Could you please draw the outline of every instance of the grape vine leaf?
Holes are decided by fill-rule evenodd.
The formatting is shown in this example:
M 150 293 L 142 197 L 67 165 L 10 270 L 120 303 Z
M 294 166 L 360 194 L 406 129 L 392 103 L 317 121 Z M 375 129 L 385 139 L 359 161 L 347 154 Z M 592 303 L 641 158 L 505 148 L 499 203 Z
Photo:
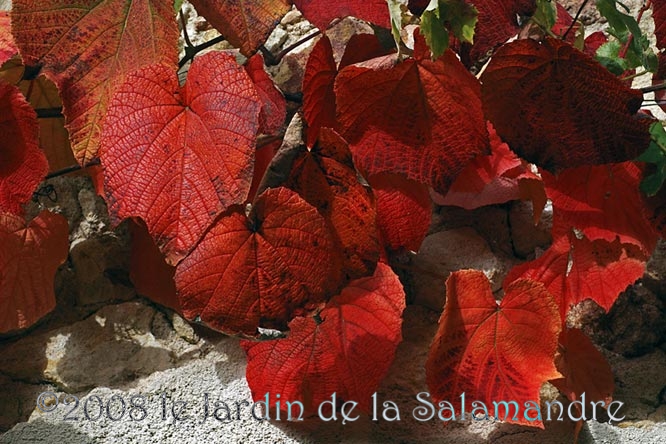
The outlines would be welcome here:
M 586 394 L 586 402 L 593 402 L 604 401 L 606 406 L 611 402 L 614 389 L 614 377 L 610 365 L 604 356 L 580 329 L 572 328 L 564 328 L 560 334 L 557 354 L 555 358 L 555 365 L 563 377 L 549 381 L 554 385 L 572 401 L 579 399 L 582 393 Z
M 178 34 L 173 6 L 170 2 L 151 0 L 99 0 L 83 2 L 72 0 L 15 0 L 13 4 L 11 16 L 13 35 L 26 65 L 41 67 L 41 72 L 58 86 L 64 106 L 63 110 L 70 135 L 72 149 L 78 162 L 83 165 L 96 157 L 101 133 L 102 121 L 115 85 L 123 80 L 128 73 L 141 67 L 156 63 L 165 63 L 175 67 L 177 60 L 177 48 Z
M 281 19 L 290 10 L 290 2 L 286 0 L 255 0 L 251 2 L 232 0 L 191 0 L 192 4 L 200 15 L 204 16 L 210 24 L 214 27 L 235 47 L 239 48 L 242 54 L 249 57 L 263 44 Z
M 233 210 L 220 217 L 188 256 L 176 268 L 175 279 L 179 300 L 185 317 L 190 320 L 199 318 L 212 328 L 231 334 L 257 335 L 257 327 L 284 329 L 293 317 L 316 308 L 337 291 L 340 259 L 326 222 L 316 209 L 290 190 L 280 187 L 268 189 L 258 197 L 248 217 L 242 210 Z
M 528 401 L 535 402 L 538 408 L 540 387 L 544 382 L 561 376 L 553 363 L 561 324 L 553 298 L 541 283 L 525 279 L 512 282 L 504 287 L 505 293 L 499 305 L 493 296 L 489 282 L 483 272 L 476 270 L 454 271 L 447 280 L 446 287 L 447 300 L 426 363 L 426 379 L 432 398 L 435 402 L 446 400 L 454 406 L 456 412 L 460 412 L 461 392 L 469 399 L 481 401 L 494 410 L 492 401 L 515 400 L 519 407 L 516 412 L 508 406 L 498 408 L 499 418 L 511 422 L 544 428 L 540 417 L 533 421 L 526 420 L 525 413 L 534 419 L 535 413 L 526 412 L 524 404 Z M 495 411 L 485 412 L 493 416 Z
M 611 243 L 618 238 L 620 243 L 634 245 L 640 248 L 647 257 L 655 248 L 659 236 L 652 225 L 648 211 L 643 204 L 639 187 L 643 170 L 631 161 L 622 163 L 600 166 L 589 166 L 567 169 L 556 176 L 544 173 L 547 196 L 552 200 L 553 210 L 553 236 L 556 237 L 573 227 L 583 233 L 588 240 L 601 239 Z
M 286 102 L 284 97 L 264 69 L 264 63 L 262 55 L 258 53 L 248 59 L 245 66 L 246 71 L 254 83 L 259 97 L 262 103 L 261 110 L 259 116 L 259 133 L 272 134 L 278 132 L 283 126 L 286 116 Z
M 654 164 L 646 168 L 645 172 L 645 176 L 641 182 L 640 187 L 641 191 L 647 195 L 652 196 L 656 195 L 663 186 L 666 181 L 666 132 L 661 122 L 656 122 L 650 127 L 651 142 L 648 148 L 637 160 L 644 162 Z
M 306 64 L 303 80 L 303 115 L 308 125 L 307 140 L 308 146 L 313 146 L 318 136 L 321 127 L 336 128 L 336 101 L 334 91 L 334 81 L 338 71 L 334 58 L 330 39 L 324 34 L 314 46 Z
M 377 223 L 382 244 L 391 251 L 407 250 L 412 251 L 418 251 L 429 230 L 432 213 L 432 204 L 428 190 L 426 186 L 397 174 L 382 173 L 368 177 L 368 182 L 371 186 L 376 199 Z
M 424 38 L 416 33 L 415 57 L 398 62 L 397 55 L 388 55 L 345 67 L 339 73 L 335 82 L 338 121 L 342 135 L 350 144 L 357 167 L 369 175 L 385 172 L 404 174 L 407 178 L 432 186 L 439 193 L 444 193 L 457 174 L 477 155 L 489 151 L 487 128 L 481 107 L 479 81 L 467 71 L 450 49 L 437 60 L 431 62 Z
M 637 113 L 642 103 L 642 92 L 631 89 L 587 55 L 559 39 L 547 38 L 541 43 L 529 39 L 513 41 L 501 47 L 495 54 L 481 77 L 484 109 L 498 133 L 519 156 L 539 166 L 552 171 L 584 165 L 621 162 L 635 158 L 648 147 L 650 137 L 648 129 L 653 120 Z
M 478 15 L 476 8 L 472 6 L 464 0 L 431 0 L 421 15 L 420 30 L 426 41 L 431 51 L 433 58 L 439 58 L 449 46 L 449 31 L 459 42 L 473 43 L 474 29 L 477 23 Z
M 131 238 L 131 248 L 129 264 L 129 276 L 138 294 L 149 298 L 155 302 L 170 308 L 177 312 L 181 312 L 177 296 L 174 279 L 175 267 L 166 263 L 165 259 L 152 238 L 144 222 L 139 219 L 129 219 L 129 231 Z
M 301 12 L 303 16 L 321 30 L 326 30 L 329 24 L 333 19 L 351 16 L 364 20 L 385 28 L 390 28 L 390 22 L 388 9 L 386 0 L 339 0 L 335 2 L 331 2 L 327 0 L 294 0 L 293 3 Z
M 490 123 L 488 123 L 488 130 L 490 138 L 491 154 L 477 156 L 457 177 L 445 196 L 433 195 L 433 200 L 439 205 L 454 205 L 470 210 L 483 206 L 507 202 L 512 200 L 525 199 L 532 200 L 536 220 L 538 220 L 547 200 L 544 187 L 540 177 L 530 171 L 529 166 L 512 152 L 507 144 L 501 140 Z
M 0 130 L 3 140 L 0 152 L 0 211 L 6 211 L 19 215 L 23 214 L 22 205 L 30 199 L 36 188 L 48 172 L 48 161 L 39 147 L 38 133 L 39 127 L 36 114 L 17 87 L 0 80 Z
M 305 405 L 306 415 L 315 414 L 320 403 L 331 398 L 333 392 L 340 399 L 357 401 L 361 410 L 369 412 L 371 396 L 377 389 L 393 360 L 397 346 L 401 341 L 402 313 L 405 307 L 405 294 L 398 278 L 386 264 L 378 263 L 374 275 L 350 282 L 339 295 L 334 296 L 319 314 L 320 322 L 312 318 L 298 317 L 290 322 L 290 333 L 287 338 L 260 342 L 242 341 L 241 345 L 246 350 L 248 357 L 246 376 L 255 401 L 265 399 L 265 394 L 269 392 L 271 411 L 275 408 L 276 398 L 272 395 L 279 393 L 282 399 L 291 401 L 300 400 Z
M 505 42 L 511 37 L 517 34 L 520 29 L 518 22 L 518 16 L 530 16 L 535 12 L 536 4 L 534 0 L 470 0 L 470 4 L 474 6 L 478 12 L 478 21 L 474 35 L 474 43 L 469 50 L 469 56 L 472 61 L 476 61 L 490 50 Z
M 19 52 L 11 33 L 10 19 L 8 11 L 0 11 L 0 66 L 10 59 Z
M 336 129 L 338 128 L 336 116 L 336 99 L 334 91 L 334 82 L 339 70 L 347 66 L 387 54 L 391 52 L 382 46 L 375 34 L 355 34 L 349 40 L 338 65 L 336 66 L 333 49 L 329 38 L 324 34 L 315 45 L 308 59 L 303 77 L 303 112 L 305 120 L 308 124 L 307 145 L 312 147 L 318 136 L 320 128 L 325 127 Z
M 520 279 L 530 279 L 542 282 L 553 296 L 558 304 L 562 321 L 564 322 L 571 307 L 586 299 L 591 299 L 608 312 L 620 294 L 643 275 L 647 258 L 638 247 L 628 244 L 621 244 L 619 240 L 611 242 L 604 240 L 591 240 L 574 232 L 569 232 L 555 238 L 551 246 L 538 258 L 512 268 L 507 277 L 505 283 Z
M 319 137 L 313 148 L 309 149 L 302 145 L 282 148 L 275 157 L 293 157 L 289 176 L 282 185 L 295 191 L 322 214 L 330 226 L 336 242 L 336 247 L 343 255 L 342 271 L 345 279 L 353 279 L 372 274 L 379 258 L 380 248 L 377 236 L 376 213 L 374 198 L 371 190 L 360 182 L 347 143 L 334 131 L 328 128 L 322 128 L 319 133 Z M 296 150 L 296 154 L 286 154 L 284 150 Z
M 54 279 L 57 268 L 67 259 L 69 230 L 67 221 L 63 216 L 44 210 L 27 225 L 23 218 L 13 214 L 0 212 L 0 333 L 28 327 L 55 307 Z
M 180 87 L 176 73 L 169 66 L 157 65 L 146 67 L 127 76 L 127 80 L 117 88 L 109 107 L 102 137 L 101 159 L 105 169 L 105 186 L 111 215 L 117 220 L 128 217 L 141 217 L 170 264 L 175 265 L 194 245 L 216 216 L 230 206 L 244 202 L 251 184 L 258 116 L 261 105 L 251 80 L 229 52 L 211 52 L 196 58 L 189 71 L 186 86 Z
M 666 48 L 666 0 L 651 0 L 652 10 L 652 14 L 654 21 L 655 25 L 654 34 L 656 38 L 657 47 L 661 49 Z

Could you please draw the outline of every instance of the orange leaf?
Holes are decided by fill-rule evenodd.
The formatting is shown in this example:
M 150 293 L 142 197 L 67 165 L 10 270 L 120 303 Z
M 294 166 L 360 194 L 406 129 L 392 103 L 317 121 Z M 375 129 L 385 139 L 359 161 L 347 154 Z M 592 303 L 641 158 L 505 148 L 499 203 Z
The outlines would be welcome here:
M 129 75 L 126 82 L 119 86 L 110 105 L 103 134 L 101 156 L 105 171 L 105 189 L 108 195 L 110 213 L 116 218 L 141 217 L 169 262 L 174 265 L 191 249 L 216 216 L 231 205 L 244 203 L 251 184 L 255 142 L 260 104 L 252 81 L 230 53 L 212 52 L 195 59 L 189 71 L 186 85 L 180 88 L 175 71 L 163 65 L 150 66 Z
M 43 210 L 27 227 L 23 218 L 9 213 L 0 213 L 0 333 L 30 326 L 55 307 L 54 279 L 57 268 L 68 258 L 68 237 L 69 233 L 67 220 L 63 216 Z
M 83 2 L 72 0 L 14 0 L 12 10 L 12 33 L 26 65 L 41 67 L 41 72 L 58 86 L 62 98 L 72 149 L 78 162 L 83 165 L 96 157 L 102 128 L 102 121 L 116 84 L 122 82 L 127 74 L 140 67 L 155 63 L 166 63 L 176 69 L 178 32 L 172 2 L 157 0 L 103 0 Z
M 359 410 L 369 411 L 371 398 L 392 363 L 396 349 L 401 340 L 401 316 L 405 306 L 405 295 L 399 280 L 387 264 L 379 263 L 373 276 L 352 281 L 339 295 L 333 297 L 319 315 L 321 323 L 312 318 L 295 318 L 290 324 L 290 333 L 288 338 L 261 342 L 241 341 L 242 346 L 248 354 L 247 379 L 255 401 L 265 399 L 265 393 L 269 393 L 271 410 L 275 405 L 275 394 L 281 394 L 281 407 L 286 408 L 284 401 L 299 401 L 304 404 L 306 415 L 316 413 L 317 407 L 335 393 L 338 400 L 353 400 L 359 403 Z
M 567 313 L 572 306 L 586 299 L 591 299 L 607 311 L 611 308 L 619 294 L 641 277 L 645 270 L 646 256 L 632 245 L 622 244 L 617 240 L 610 242 L 603 240 L 592 241 L 583 236 L 579 238 L 573 232 L 556 238 L 553 243 L 544 254 L 537 259 L 514 267 L 506 278 L 505 283 L 521 278 L 532 279 L 543 283 L 559 304 L 562 322 L 566 320 Z
M 642 194 L 639 189 L 642 176 L 641 168 L 631 162 L 601 166 L 591 166 L 568 169 L 555 176 L 545 174 L 546 191 L 553 204 L 553 231 L 555 237 L 573 227 L 579 230 L 590 240 L 602 239 L 611 242 L 618 238 L 621 243 L 638 246 L 647 256 L 652 253 L 659 237 L 650 220 L 648 211 L 642 201 Z
M 180 303 L 185 317 L 190 320 L 198 317 L 212 328 L 228 333 L 240 333 L 256 336 L 258 327 L 284 329 L 293 317 L 315 308 L 330 297 L 338 286 L 339 263 L 333 240 L 322 216 L 310 205 L 291 190 L 281 187 L 266 190 L 256 201 L 249 216 L 237 211 L 226 214 L 217 221 L 195 248 L 176 268 L 175 280 Z
M 553 363 L 560 329 L 560 321 L 555 302 L 541 283 L 522 279 L 506 286 L 504 297 L 498 305 L 492 294 L 490 284 L 482 271 L 465 270 L 452 273 L 447 281 L 447 301 L 426 364 L 426 379 L 433 401 L 449 401 L 457 413 L 461 411 L 461 394 L 465 393 L 465 399 L 482 401 L 488 408 L 488 414 L 494 417 L 496 405 L 492 402 L 517 401 L 518 408 L 498 406 L 497 411 L 500 420 L 544 428 L 541 419 L 529 420 L 526 415 L 533 419 L 537 413 L 525 409 L 524 403 L 531 400 L 538 408 L 540 387 L 546 381 L 560 376 Z M 468 414 L 472 410 L 468 404 Z

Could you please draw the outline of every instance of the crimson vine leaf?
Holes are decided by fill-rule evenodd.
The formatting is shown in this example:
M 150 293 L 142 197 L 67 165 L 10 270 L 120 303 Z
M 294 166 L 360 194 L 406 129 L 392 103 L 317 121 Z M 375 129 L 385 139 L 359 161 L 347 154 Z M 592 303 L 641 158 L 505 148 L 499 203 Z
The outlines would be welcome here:
M 491 154 L 478 156 L 459 174 L 445 196 L 434 196 L 434 201 L 439 205 L 454 205 L 470 210 L 483 206 L 507 202 L 512 200 L 525 199 L 532 200 L 535 216 L 537 222 L 547 200 L 544 187 L 540 177 L 530 171 L 529 166 L 512 152 L 507 144 L 501 140 L 490 123 L 488 123 L 488 130 L 490 138 Z
M 368 177 L 368 181 L 372 188 L 375 196 L 377 212 L 377 224 L 379 229 L 381 242 L 389 251 L 398 251 L 403 250 L 418 251 L 429 230 L 432 213 L 432 204 L 427 186 L 408 179 L 403 176 L 395 174 L 382 173 Z
M 519 156 L 548 170 L 555 171 L 570 167 L 620 162 L 635 158 L 647 148 L 650 139 L 649 127 L 653 120 L 637 113 L 642 101 L 642 92 L 631 89 L 589 56 L 558 39 L 548 38 L 540 43 L 530 39 L 514 41 L 503 46 L 495 53 L 481 78 L 484 110 L 498 133 Z
M 117 220 L 129 217 L 141 217 L 170 264 L 175 265 L 195 244 L 217 215 L 232 205 L 242 203 L 246 200 L 251 183 L 259 111 L 261 106 L 253 82 L 230 53 L 212 52 L 196 58 L 189 71 L 186 86 L 180 87 L 175 71 L 165 65 L 153 65 L 130 74 L 114 95 L 107 114 L 102 139 L 101 159 L 105 169 L 105 186 L 111 215 Z
M 36 114 L 17 87 L 0 80 L 0 133 L 3 139 L 2 146 L 0 150 L 0 211 L 6 211 L 19 215 L 23 214 L 22 205 L 28 201 L 39 184 L 44 178 L 48 171 L 48 163 L 44 154 L 39 147 L 39 141 L 38 137 L 39 127 Z
M 339 0 L 335 2 L 331 2 L 327 0 L 294 0 L 294 5 L 302 12 L 303 16 L 321 30 L 325 30 L 333 19 L 351 16 L 367 21 L 386 28 L 390 28 L 389 11 L 385 0 Z
M 470 0 L 469 3 L 473 5 L 478 11 L 478 20 L 474 34 L 474 43 L 471 47 L 470 52 L 470 58 L 474 61 L 485 55 L 488 51 L 504 43 L 511 37 L 517 34 L 520 29 L 518 22 L 518 16 L 530 16 L 535 12 L 536 4 L 534 0 Z
M 651 0 L 652 9 L 652 13 L 655 24 L 654 34 L 656 38 L 657 46 L 658 48 L 662 49 L 666 48 L 666 0 Z
M 83 165 L 96 157 L 99 146 L 103 119 L 116 83 L 122 82 L 127 74 L 138 68 L 155 63 L 164 63 L 176 68 L 178 32 L 172 3 L 159 0 L 98 0 L 81 2 L 74 0 L 15 0 L 12 7 L 12 31 L 17 45 L 26 65 L 41 67 L 41 72 L 58 86 L 62 100 L 73 152 L 77 161 Z
M 603 166 L 587 166 L 565 170 L 556 176 L 544 174 L 547 193 L 553 204 L 553 232 L 556 237 L 574 227 L 583 233 L 588 240 L 602 239 L 611 242 L 618 238 L 620 243 L 634 245 L 640 248 L 647 257 L 652 253 L 659 237 L 650 220 L 650 214 L 643 203 L 639 187 L 642 176 L 642 169 L 632 162 L 626 162 Z
M 415 53 L 419 57 L 398 63 L 397 55 L 389 55 L 346 67 L 340 71 L 335 82 L 337 105 L 337 117 L 342 135 L 350 144 L 357 166 L 368 175 L 386 172 L 403 174 L 408 178 L 431 186 L 443 194 L 457 175 L 475 155 L 488 152 L 488 136 L 481 106 L 479 83 L 463 66 L 451 50 L 434 62 L 424 55 L 429 54 L 423 38 L 416 33 Z
M 252 55 L 266 40 L 280 20 L 290 10 L 290 2 L 286 0 L 255 0 L 251 2 L 232 0 L 191 0 L 192 4 L 200 15 L 204 16 L 210 24 L 214 27 L 234 46 L 240 49 L 241 53 L 247 56 Z
M 629 244 L 623 244 L 618 240 L 611 242 L 603 240 L 590 240 L 583 236 L 577 236 L 573 231 L 557 237 L 551 246 L 539 258 L 514 267 L 506 278 L 505 283 L 523 278 L 532 279 L 543 283 L 559 305 L 561 318 L 564 323 L 571 307 L 586 299 L 591 299 L 608 312 L 620 294 L 643 275 L 647 258 L 637 247 Z
M 299 152 L 294 156 L 289 176 L 283 185 L 295 191 L 309 203 L 319 210 L 331 227 L 337 246 L 343 257 L 342 272 L 346 279 L 353 279 L 372 274 L 379 258 L 380 248 L 377 233 L 375 202 L 371 190 L 360 182 L 347 144 L 339 135 L 329 128 L 322 128 L 314 147 L 309 149 L 302 145 L 292 148 L 285 147 L 285 149 L 295 149 Z
M 307 138 L 307 146 L 313 146 L 319 134 L 319 130 L 323 127 L 336 128 L 336 105 L 334 89 L 334 82 L 337 75 L 337 69 L 330 40 L 324 34 L 316 43 L 308 59 L 305 69 L 303 80 L 303 115 L 308 125 Z
M 286 103 L 285 99 L 265 70 L 263 56 L 258 53 L 249 58 L 245 66 L 246 71 L 256 86 L 257 92 L 262 104 L 261 110 L 259 116 L 259 133 L 272 134 L 278 132 L 283 125 L 286 117 Z
M 565 328 L 560 332 L 558 351 L 555 360 L 555 365 L 564 377 L 549 381 L 565 394 L 570 401 L 579 400 L 582 394 L 586 394 L 586 402 L 593 402 L 604 401 L 606 406 L 611 402 L 614 389 L 614 377 L 610 365 L 604 356 L 581 330 Z
M 175 267 L 166 263 L 165 259 L 152 238 L 144 222 L 139 219 L 129 221 L 129 230 L 131 237 L 131 249 L 129 265 L 129 276 L 138 294 L 149 298 L 155 302 L 180 312 L 180 308 L 176 292 L 174 279 Z
M 0 213 L 0 333 L 28 327 L 55 307 L 54 279 L 57 268 L 66 260 L 68 253 L 68 238 L 69 232 L 67 220 L 62 216 L 44 210 L 27 225 L 22 217 L 9 213 Z
M 4 11 L 0 11 L 0 66 L 17 54 L 18 50 L 12 36 L 11 32 L 9 12 Z
M 454 407 L 456 412 L 460 412 L 460 394 L 464 392 L 467 399 L 478 400 L 491 407 L 492 401 L 511 400 L 516 401 L 519 407 L 513 417 L 513 408 L 507 408 L 505 421 L 544 428 L 541 418 L 529 422 L 525 415 L 535 418 L 537 413 L 526 411 L 525 403 L 530 401 L 539 407 L 539 391 L 543 382 L 561 376 L 553 364 L 561 324 L 553 298 L 541 283 L 526 279 L 512 282 L 504 287 L 505 293 L 499 305 L 493 296 L 489 282 L 482 271 L 475 270 L 465 270 L 452 273 L 447 280 L 447 300 L 426 363 L 426 379 L 433 401 L 449 401 Z M 503 409 L 499 407 L 499 414 L 503 414 Z
M 275 408 L 276 398 L 272 395 L 280 393 L 282 400 L 299 400 L 304 403 L 306 414 L 315 414 L 318 405 L 336 393 L 338 399 L 353 400 L 359 403 L 359 409 L 368 412 L 370 408 L 371 395 L 376 391 L 393 360 L 397 346 L 401 341 L 401 316 L 405 306 L 405 294 L 398 278 L 386 264 L 378 263 L 374 275 L 350 282 L 339 295 L 334 296 L 320 313 L 321 323 L 317 323 L 313 318 L 298 317 L 290 322 L 290 335 L 284 339 L 259 342 L 245 341 L 240 342 L 249 357 L 246 375 L 254 400 L 264 399 L 266 393 L 270 394 L 271 409 Z
M 314 309 L 331 297 L 338 288 L 340 259 L 326 222 L 316 209 L 302 199 L 293 191 L 280 187 L 266 190 L 256 201 L 248 217 L 240 210 L 233 210 L 220 217 L 195 248 L 176 268 L 175 279 L 179 300 L 185 317 L 191 320 L 198 317 L 210 327 L 231 334 L 257 335 L 257 327 L 284 329 L 293 317 Z

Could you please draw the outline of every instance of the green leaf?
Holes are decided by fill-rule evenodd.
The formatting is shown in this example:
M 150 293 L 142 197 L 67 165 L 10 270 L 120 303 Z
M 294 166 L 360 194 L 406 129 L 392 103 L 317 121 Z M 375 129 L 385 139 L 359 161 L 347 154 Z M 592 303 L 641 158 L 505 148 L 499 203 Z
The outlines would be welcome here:
M 462 0 L 431 0 L 421 17 L 421 30 L 432 53 L 434 58 L 441 56 L 448 47 L 449 43 L 449 31 L 458 39 L 464 42 L 473 43 L 474 31 L 477 22 L 478 12 L 475 7 Z
M 644 162 L 651 163 L 656 165 L 656 172 L 642 180 L 640 188 L 646 195 L 653 196 L 658 193 L 666 180 L 666 132 L 663 126 L 660 122 L 656 122 L 650 126 L 651 142 L 646 151 L 640 156 L 636 160 Z
M 534 21 L 538 24 L 549 30 L 553 27 L 557 19 L 557 15 L 556 2 L 552 0 L 536 0 L 536 10 L 533 16 Z
M 622 46 L 620 42 L 615 40 L 612 40 L 600 46 L 595 55 L 596 59 L 611 72 L 616 75 L 620 75 L 628 69 L 634 68 L 630 66 L 627 59 L 620 58 L 618 54 Z
M 387 0 L 389 11 L 391 23 L 391 28 L 394 40 L 399 54 L 401 53 L 401 31 L 403 27 L 403 14 L 405 5 L 399 0 Z
M 420 29 L 434 58 L 438 58 L 445 52 L 449 45 L 449 35 L 448 31 L 440 20 L 438 0 L 433 0 L 422 14 L 421 19 Z M 431 9 L 434 2 L 435 8 Z
M 174 0 L 174 10 L 178 13 L 180 10 L 182 6 L 183 2 L 183 0 Z

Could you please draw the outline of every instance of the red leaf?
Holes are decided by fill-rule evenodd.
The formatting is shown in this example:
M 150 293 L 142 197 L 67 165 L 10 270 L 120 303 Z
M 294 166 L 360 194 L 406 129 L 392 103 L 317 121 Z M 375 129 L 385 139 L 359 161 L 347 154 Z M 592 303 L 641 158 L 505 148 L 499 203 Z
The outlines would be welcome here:
M 591 166 L 565 170 L 557 176 L 544 175 L 547 193 L 553 204 L 553 232 L 556 237 L 574 227 L 579 230 L 590 240 L 602 239 L 611 242 L 617 239 L 623 244 L 629 244 L 637 246 L 648 256 L 653 252 L 659 236 L 650 222 L 648 211 L 643 204 L 639 187 L 642 176 L 642 170 L 632 162 L 604 166 Z
M 323 127 L 335 128 L 337 126 L 336 119 L 336 101 L 333 87 L 337 71 L 330 40 L 324 34 L 315 45 L 308 59 L 305 69 L 303 80 L 303 115 L 308 124 L 307 141 L 308 146 L 313 146 L 319 134 L 319 130 Z
M 281 394 L 281 406 L 285 407 L 284 401 L 301 401 L 305 406 L 306 414 L 314 414 L 322 401 L 329 400 L 334 392 L 338 400 L 353 400 L 359 403 L 359 410 L 369 411 L 371 398 L 392 363 L 396 349 L 401 340 L 401 316 L 405 306 L 405 295 L 398 278 L 387 265 L 379 263 L 373 276 L 352 281 L 338 296 L 334 296 L 318 316 L 323 320 L 319 323 L 312 318 L 295 318 L 290 324 L 290 333 L 288 338 L 261 342 L 242 341 L 241 344 L 248 354 L 247 379 L 255 401 L 265 398 L 265 394 L 269 393 L 271 409 L 275 406 L 275 394 Z
M 427 59 L 408 59 L 399 63 L 394 54 L 344 68 L 336 78 L 337 115 L 344 138 L 349 141 L 357 166 L 369 175 L 385 172 L 400 173 L 413 180 L 424 183 L 443 193 L 454 178 L 472 158 L 488 150 L 488 137 L 480 102 L 478 81 L 463 66 L 452 51 L 447 51 L 441 58 L 433 62 Z M 416 53 L 422 53 L 425 46 L 424 39 L 417 34 Z
M 445 196 L 434 198 L 435 202 L 440 205 L 455 205 L 469 210 L 488 205 L 497 204 L 519 199 L 526 197 L 534 201 L 535 212 L 540 213 L 546 202 L 546 197 L 544 189 L 539 177 L 531 173 L 528 166 L 511 151 L 508 145 L 501 140 L 490 123 L 488 123 L 488 130 L 490 137 L 491 155 L 481 155 L 475 158 L 462 172 L 456 179 Z M 529 182 L 521 187 L 523 181 Z
M 642 102 L 642 93 L 630 89 L 592 58 L 559 39 L 546 38 L 542 44 L 530 39 L 515 41 L 502 46 L 495 54 L 482 76 L 484 110 L 499 134 L 519 156 L 549 170 L 557 170 L 584 165 L 620 162 L 635 158 L 647 148 L 650 138 L 648 129 L 653 120 L 636 114 Z
M 572 401 L 580 399 L 581 395 L 585 394 L 587 402 L 593 402 L 604 401 L 605 405 L 611 402 L 614 389 L 614 377 L 610 365 L 606 359 L 592 343 L 588 337 L 580 330 L 566 328 L 560 334 L 558 352 L 555 359 L 556 367 L 564 377 L 549 381 L 554 385 Z
M 283 142 L 283 139 L 279 138 L 270 142 L 257 147 L 255 152 L 254 173 L 250 189 L 247 200 L 247 203 L 251 203 L 256 198 L 259 187 L 270 164 Z
M 333 19 L 351 16 L 367 21 L 386 28 L 390 28 L 390 23 L 388 7 L 385 0 L 339 0 L 335 2 L 331 2 L 327 0 L 294 0 L 294 4 L 301 12 L 303 16 L 321 30 L 325 30 Z
M 9 213 L 0 213 L 0 333 L 30 326 L 55 307 L 54 279 L 57 268 L 66 260 L 68 253 L 68 237 L 69 233 L 67 220 L 63 216 L 43 210 L 27 227 L 23 218 Z
M 466 399 L 482 401 L 489 409 L 488 414 L 494 416 L 494 401 L 516 401 L 519 407 L 513 417 L 514 409 L 498 408 L 499 416 L 506 415 L 505 421 L 544 428 L 541 419 L 530 421 L 525 418 L 525 413 L 534 418 L 535 412 L 525 411 L 524 403 L 530 401 L 535 402 L 538 408 L 540 387 L 546 381 L 560 376 L 553 363 L 560 327 L 557 306 L 542 284 L 528 280 L 520 280 L 505 286 L 505 294 L 499 305 L 495 302 L 489 282 L 482 271 L 465 270 L 452 273 L 447 281 L 447 301 L 426 364 L 426 379 L 433 401 L 449 400 L 458 414 L 461 410 L 460 394 L 465 393 Z
M 504 282 L 511 282 L 520 278 L 532 279 L 543 283 L 556 300 L 560 308 L 561 320 L 565 321 L 570 307 L 586 299 L 591 299 L 607 311 L 609 310 L 621 292 L 643 275 L 645 268 L 646 258 L 637 248 L 622 244 L 617 240 L 610 242 L 603 240 L 591 241 L 583 236 L 579 238 L 570 232 L 557 238 L 544 254 L 537 259 L 514 267 Z
M 192 4 L 200 15 L 204 16 L 232 45 L 240 49 L 241 53 L 249 57 L 263 44 L 280 20 L 290 10 L 290 2 L 286 0 L 255 0 L 251 2 L 246 2 L 234 0 L 191 0 Z
M 78 162 L 84 164 L 96 157 L 101 133 L 102 121 L 115 85 L 124 80 L 125 75 L 141 67 L 156 63 L 176 64 L 178 34 L 172 2 L 148 0 L 105 0 L 81 2 L 73 0 L 14 0 L 12 11 L 12 24 L 14 37 L 26 65 L 41 66 L 41 72 L 58 86 L 61 96 L 72 148 Z
M 336 67 L 333 50 L 329 38 L 324 34 L 314 47 L 308 59 L 305 70 L 303 81 L 303 110 L 305 119 L 308 124 L 307 145 L 313 146 L 318 136 L 320 128 L 325 127 L 337 129 L 336 110 L 336 99 L 334 91 L 334 84 L 338 71 L 347 66 L 387 54 L 389 52 L 381 44 L 374 34 L 355 34 L 349 40 L 338 67 Z
M 130 261 L 130 278 L 137 292 L 142 295 L 149 298 L 158 303 L 179 312 L 181 311 L 176 292 L 174 280 L 175 267 L 167 264 L 164 257 L 154 242 L 147 229 L 144 222 L 140 220 L 130 220 L 129 231 L 132 239 Z
M 39 147 L 38 133 L 39 127 L 37 116 L 18 88 L 0 80 L 0 134 L 2 134 L 2 146 L 0 150 L 0 211 L 8 211 L 19 215 L 23 214 L 22 205 L 30 199 L 36 188 L 48 172 L 48 164 L 45 156 Z
M 658 68 L 657 72 L 653 75 L 652 84 L 655 85 L 662 85 L 666 79 L 666 55 L 663 53 L 658 53 Z M 666 90 L 661 90 L 655 91 L 655 100 L 658 105 L 662 110 L 666 111 Z M 664 22 L 664 30 L 666 33 L 666 22 Z M 664 8 L 664 13 L 666 16 L 666 8 Z M 666 0 L 665 3 L 666 6 Z
M 655 23 L 655 27 L 654 32 L 656 39 L 658 48 L 662 49 L 666 48 L 666 0 L 652 0 L 652 15 Z
M 377 215 L 377 222 L 382 242 L 389 250 L 396 251 L 404 249 L 412 251 L 418 251 L 428 232 L 432 213 L 432 203 L 426 186 L 396 174 L 384 174 L 369 176 L 368 181 L 372 188 L 376 199 Z
M 174 264 L 190 250 L 217 215 L 231 205 L 244 203 L 251 185 L 255 138 L 260 106 L 253 83 L 231 54 L 219 52 L 212 52 L 196 58 L 189 71 L 187 84 L 180 88 L 176 74 L 168 67 L 158 65 L 147 67 L 128 76 L 127 81 L 118 87 L 108 111 L 103 135 L 101 156 L 105 169 L 105 187 L 109 197 L 110 211 L 116 218 L 141 217 L 170 264 Z
M 262 55 L 258 53 L 248 59 L 244 68 L 254 83 L 259 97 L 262 103 L 262 107 L 259 116 L 259 133 L 272 134 L 278 132 L 283 125 L 286 117 L 286 102 L 284 97 L 275 85 L 264 69 L 264 64 Z
M 379 257 L 379 243 L 377 238 L 376 215 L 375 203 L 371 191 L 359 182 L 349 149 L 345 141 L 331 129 L 323 128 L 312 151 L 300 145 L 300 154 L 295 158 L 290 175 L 285 186 L 297 192 L 310 204 L 317 208 L 330 224 L 343 258 L 342 270 L 347 278 L 352 279 L 372 274 Z
M 0 66 L 10 59 L 19 52 L 11 33 L 10 19 L 8 11 L 0 11 Z
M 471 49 L 470 56 L 474 61 L 485 55 L 488 51 L 504 43 L 511 37 L 517 34 L 520 29 L 517 15 L 530 16 L 535 12 L 535 4 L 534 0 L 470 0 L 469 3 L 476 7 L 478 11 L 478 20 L 474 36 L 474 44 Z
M 596 31 L 585 38 L 584 51 L 587 54 L 591 57 L 595 57 L 597 51 L 599 47 L 608 41 L 606 35 L 601 31 Z
M 220 218 L 191 253 L 176 268 L 175 281 L 184 315 L 190 320 L 198 317 L 212 328 L 228 333 L 256 334 L 257 327 L 284 329 L 293 317 L 314 308 L 321 302 L 326 301 L 337 288 L 338 263 L 333 241 L 325 221 L 315 209 L 290 190 L 284 188 L 268 189 L 257 200 L 249 216 L 239 212 L 232 212 Z

